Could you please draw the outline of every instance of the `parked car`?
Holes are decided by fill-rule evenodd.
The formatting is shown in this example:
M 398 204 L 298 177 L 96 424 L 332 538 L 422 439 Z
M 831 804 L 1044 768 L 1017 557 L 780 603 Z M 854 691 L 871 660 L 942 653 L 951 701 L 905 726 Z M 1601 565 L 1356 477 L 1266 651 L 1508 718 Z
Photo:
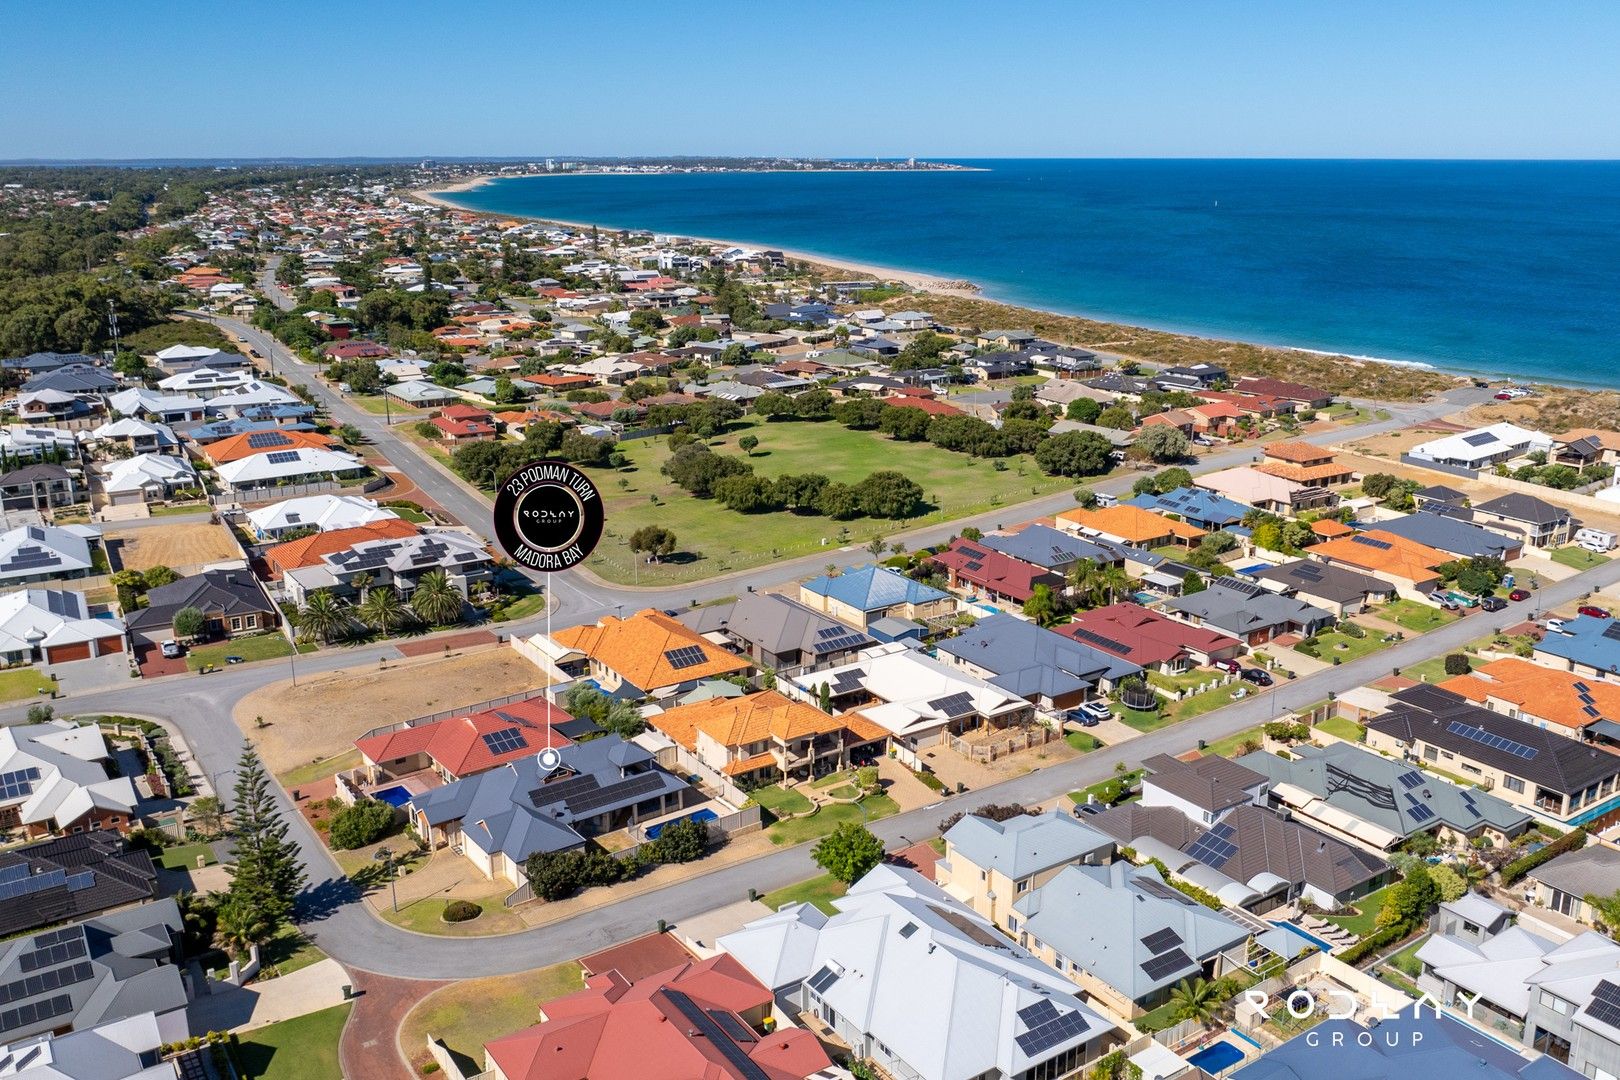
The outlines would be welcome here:
M 1547 631 L 1561 633 L 1564 631 L 1564 624 L 1563 620 L 1556 618 L 1548 618 L 1541 624 Z
M 1488 596 L 1480 599 L 1479 606 L 1484 610 L 1488 612 L 1493 612 L 1503 610 L 1508 606 L 1506 601 L 1497 596 Z
M 1073 811 L 1073 815 L 1078 818 L 1100 814 L 1105 808 L 1100 805 L 1091 803 L 1082 803 L 1074 806 Z
M 1594 605 L 1583 605 L 1578 608 L 1578 614 L 1598 619 L 1608 619 L 1612 617 L 1610 611 L 1604 608 Z
M 1509 595 L 1509 599 L 1516 602 L 1521 602 L 1528 599 L 1531 593 L 1524 589 L 1514 588 Z
M 1242 669 L 1240 662 L 1235 659 L 1225 659 L 1212 661 L 1212 666 L 1229 674 L 1240 674 Z
M 175 640 L 166 640 L 161 643 L 160 647 L 161 655 L 167 659 L 176 659 L 183 656 L 184 650 Z
M 1273 677 L 1266 671 L 1256 668 L 1249 668 L 1241 671 L 1240 678 L 1244 681 L 1250 682 L 1262 687 L 1268 687 L 1274 684 Z
M 1085 727 L 1096 726 L 1100 721 L 1110 719 L 1113 713 L 1106 701 L 1086 701 L 1071 712 L 1072 718 Z

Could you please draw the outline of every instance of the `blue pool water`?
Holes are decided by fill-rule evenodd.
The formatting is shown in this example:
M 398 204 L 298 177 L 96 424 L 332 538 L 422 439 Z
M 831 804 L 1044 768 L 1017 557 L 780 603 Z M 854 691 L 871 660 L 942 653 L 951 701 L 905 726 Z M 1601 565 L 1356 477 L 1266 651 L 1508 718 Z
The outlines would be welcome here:
M 673 820 L 691 820 L 705 822 L 716 820 L 717 816 L 713 810 L 704 809 L 696 812 L 686 818 Z M 649 839 L 657 839 L 664 826 L 674 822 L 670 821 L 647 827 L 647 835 Z
M 1335 947 L 1327 941 L 1292 923 L 1277 921 L 1273 920 L 1271 925 L 1286 929 L 1312 942 L 1324 953 L 1331 954 Z
M 374 792 L 373 797 L 397 808 L 402 806 L 409 802 L 412 796 L 408 789 L 401 785 L 396 785 L 391 787 Z
M 1227 1042 L 1222 1041 L 1208 1046 L 1189 1057 L 1188 1062 L 1212 1075 L 1218 1075 L 1224 1070 L 1241 1061 L 1245 1055 L 1238 1048 Z

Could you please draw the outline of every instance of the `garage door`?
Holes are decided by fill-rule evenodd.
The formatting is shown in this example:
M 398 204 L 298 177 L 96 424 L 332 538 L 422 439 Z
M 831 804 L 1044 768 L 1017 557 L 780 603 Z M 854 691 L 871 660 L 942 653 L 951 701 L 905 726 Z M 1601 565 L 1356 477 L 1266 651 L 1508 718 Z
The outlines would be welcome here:
M 85 659 L 90 656 L 90 644 L 85 642 L 49 647 L 46 651 L 47 662 L 52 664 Z
M 124 652 L 124 641 L 122 637 L 115 636 L 97 640 L 98 652 L 103 655 Z

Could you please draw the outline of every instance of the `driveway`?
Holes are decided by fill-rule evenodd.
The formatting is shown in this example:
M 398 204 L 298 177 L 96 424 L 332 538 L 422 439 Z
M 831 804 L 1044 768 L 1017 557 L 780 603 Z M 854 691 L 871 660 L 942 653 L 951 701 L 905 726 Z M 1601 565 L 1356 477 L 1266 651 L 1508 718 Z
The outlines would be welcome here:
M 135 652 L 142 679 L 158 678 L 169 675 L 184 674 L 188 669 L 184 657 L 166 658 L 162 655 L 160 646 L 151 644 L 143 644 L 135 647 Z

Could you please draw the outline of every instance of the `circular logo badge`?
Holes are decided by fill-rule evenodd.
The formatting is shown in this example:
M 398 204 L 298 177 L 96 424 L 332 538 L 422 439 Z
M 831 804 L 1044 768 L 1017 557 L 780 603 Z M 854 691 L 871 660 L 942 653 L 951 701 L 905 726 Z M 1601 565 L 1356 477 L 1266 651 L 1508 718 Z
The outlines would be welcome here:
M 600 541 L 604 525 L 604 511 L 600 491 L 586 474 L 566 462 L 547 459 L 529 463 L 506 478 L 497 490 L 494 511 L 495 530 L 499 543 L 514 560 L 532 570 L 549 573 L 569 569 L 584 560 Z

